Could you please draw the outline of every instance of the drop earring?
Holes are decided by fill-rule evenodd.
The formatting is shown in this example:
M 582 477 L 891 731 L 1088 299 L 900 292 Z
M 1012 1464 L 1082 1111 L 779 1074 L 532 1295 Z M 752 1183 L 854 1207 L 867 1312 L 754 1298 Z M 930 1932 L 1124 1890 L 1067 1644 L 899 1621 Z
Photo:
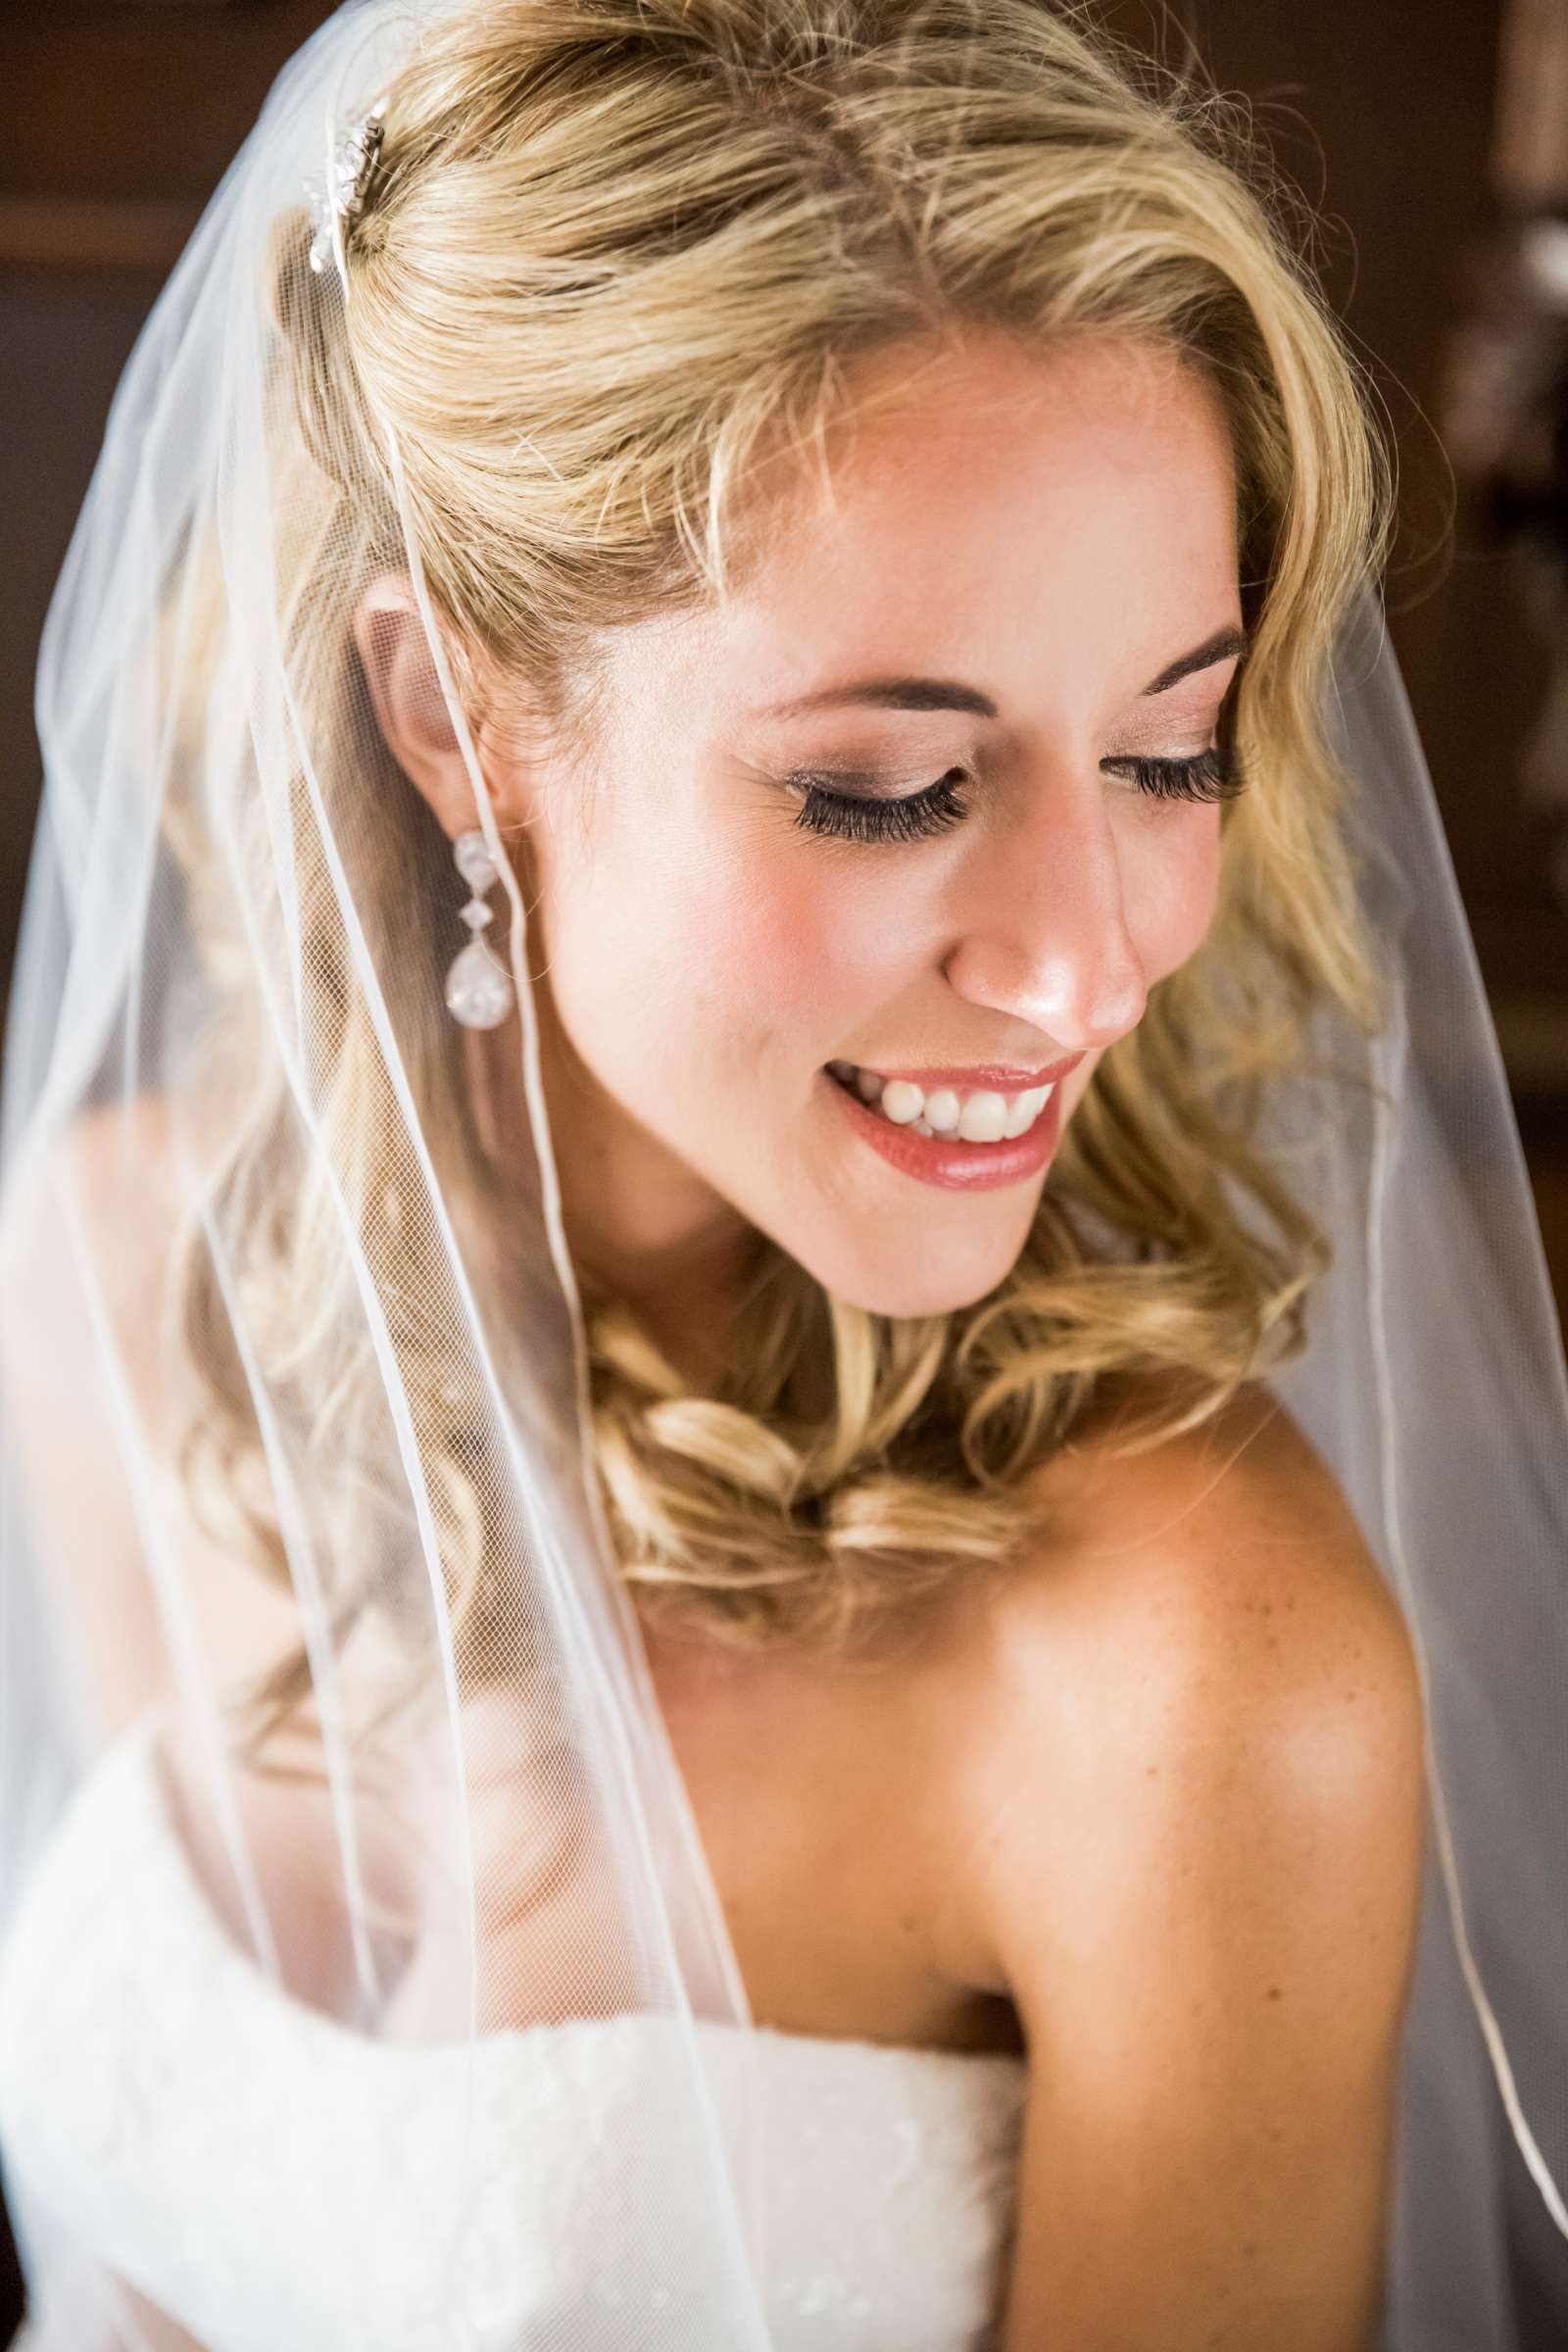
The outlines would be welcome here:
M 470 931 L 469 943 L 458 953 L 447 972 L 444 1000 L 454 1018 L 466 1027 L 486 1030 L 500 1025 L 513 1009 L 515 991 L 511 977 L 480 937 L 494 917 L 482 898 L 498 878 L 483 831 L 474 828 L 458 836 L 453 845 L 453 860 L 471 893 L 459 917 Z

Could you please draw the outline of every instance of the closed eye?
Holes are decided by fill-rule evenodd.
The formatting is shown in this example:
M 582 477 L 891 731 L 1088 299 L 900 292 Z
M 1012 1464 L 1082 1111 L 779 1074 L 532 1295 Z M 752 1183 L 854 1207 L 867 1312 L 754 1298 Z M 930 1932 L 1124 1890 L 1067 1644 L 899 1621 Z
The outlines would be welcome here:
M 1234 747 L 1215 745 L 1195 756 L 1181 759 L 1130 756 L 1102 760 L 1101 766 L 1111 773 L 1130 773 L 1141 790 L 1156 798 L 1214 803 L 1235 798 L 1246 789 L 1248 780 Z
M 892 797 L 841 793 L 805 770 L 786 779 L 802 796 L 793 823 L 801 830 L 858 842 L 906 842 L 933 837 L 962 820 L 970 804 L 956 786 L 966 771 L 956 767 L 914 793 Z M 1233 748 L 1212 745 L 1196 756 L 1179 759 L 1139 756 L 1110 757 L 1100 763 L 1105 772 L 1129 775 L 1143 793 L 1162 802 L 1215 803 L 1237 797 L 1248 783 Z

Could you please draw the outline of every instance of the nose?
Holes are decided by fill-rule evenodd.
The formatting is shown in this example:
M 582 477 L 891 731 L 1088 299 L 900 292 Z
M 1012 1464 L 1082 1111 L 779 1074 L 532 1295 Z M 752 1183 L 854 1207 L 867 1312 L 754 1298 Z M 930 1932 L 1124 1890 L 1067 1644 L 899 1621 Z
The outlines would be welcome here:
M 998 828 L 958 880 L 957 940 L 941 966 L 951 985 L 965 1001 L 1028 1024 L 1043 1054 L 1104 1049 L 1137 1025 L 1147 1005 L 1149 982 L 1129 919 L 1121 853 L 1097 776 L 1036 783 L 1016 822 Z

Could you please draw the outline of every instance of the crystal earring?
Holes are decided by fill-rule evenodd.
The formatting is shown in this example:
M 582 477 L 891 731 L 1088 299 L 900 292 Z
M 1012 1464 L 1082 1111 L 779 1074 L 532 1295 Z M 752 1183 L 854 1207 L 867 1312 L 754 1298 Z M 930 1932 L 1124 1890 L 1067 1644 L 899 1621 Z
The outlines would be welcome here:
M 468 944 L 455 956 L 446 976 L 445 1001 L 454 1018 L 466 1027 L 483 1030 L 498 1026 L 512 1011 L 515 997 L 512 979 L 480 937 L 494 916 L 481 896 L 493 886 L 498 877 L 482 831 L 475 828 L 458 836 L 453 845 L 454 860 L 471 895 L 460 913 L 471 935 Z

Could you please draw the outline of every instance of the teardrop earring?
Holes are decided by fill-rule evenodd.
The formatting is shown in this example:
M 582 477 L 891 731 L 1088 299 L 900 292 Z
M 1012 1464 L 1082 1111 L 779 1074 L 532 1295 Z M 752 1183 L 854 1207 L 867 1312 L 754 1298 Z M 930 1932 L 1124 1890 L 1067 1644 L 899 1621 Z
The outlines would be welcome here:
M 457 954 L 447 973 L 444 999 L 453 1017 L 466 1027 L 484 1030 L 498 1026 L 514 1008 L 515 991 L 511 977 L 479 936 L 493 919 L 492 911 L 483 902 L 483 896 L 498 879 L 483 831 L 474 828 L 458 836 L 453 845 L 454 861 L 471 893 L 460 915 L 471 934 L 468 944 Z

